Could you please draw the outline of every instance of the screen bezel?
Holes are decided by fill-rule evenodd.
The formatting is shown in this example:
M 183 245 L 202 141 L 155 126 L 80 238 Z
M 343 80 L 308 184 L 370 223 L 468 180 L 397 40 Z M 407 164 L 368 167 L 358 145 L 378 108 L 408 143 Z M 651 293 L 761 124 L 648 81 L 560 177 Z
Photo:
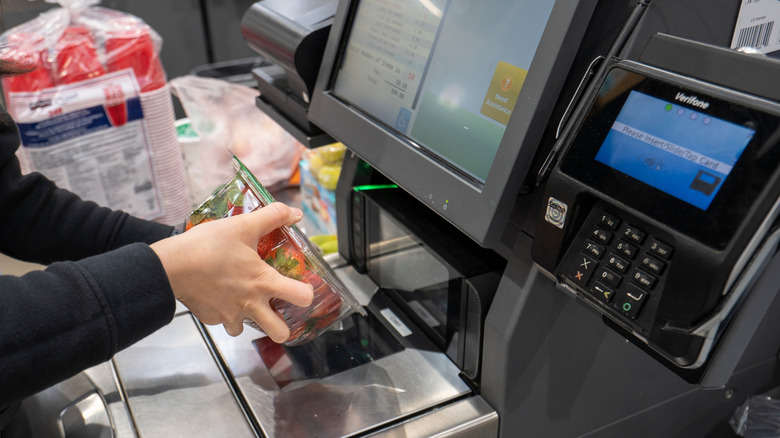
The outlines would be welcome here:
M 716 250 L 723 250 L 728 246 L 751 211 L 756 209 L 756 201 L 765 190 L 780 160 L 780 148 L 767 147 L 772 135 L 780 126 L 780 118 L 751 105 L 748 97 L 727 90 L 652 69 L 629 69 L 624 65 L 610 69 L 561 161 L 560 171 L 615 200 L 648 216 Z M 680 106 L 687 106 L 695 111 L 756 130 L 751 140 L 707 209 L 703 210 L 597 161 L 596 156 L 632 89 Z M 691 93 L 711 104 L 707 109 L 696 108 L 673 99 L 677 92 Z
M 596 4 L 596 0 L 556 1 L 518 98 L 525 105 L 517 105 L 508 124 L 490 170 L 484 183 L 469 177 L 411 140 L 336 96 L 332 90 L 348 36 L 351 21 L 360 0 L 342 0 L 332 26 L 309 111 L 309 120 L 343 143 L 364 160 L 482 246 L 493 248 L 497 246 L 504 231 L 518 195 L 522 194 L 523 184 L 556 102 Z

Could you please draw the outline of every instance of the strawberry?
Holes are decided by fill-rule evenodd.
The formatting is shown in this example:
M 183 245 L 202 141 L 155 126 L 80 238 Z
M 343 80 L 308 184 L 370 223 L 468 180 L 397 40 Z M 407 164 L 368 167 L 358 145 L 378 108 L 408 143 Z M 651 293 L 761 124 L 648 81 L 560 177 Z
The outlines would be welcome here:
M 298 324 L 291 327 L 290 328 L 290 335 L 286 342 L 287 343 L 294 341 L 306 332 L 306 327 L 302 324 Z
M 318 331 L 327 327 L 340 316 L 341 312 L 342 298 L 316 273 L 309 271 L 302 281 L 311 284 L 314 288 L 314 297 L 312 305 L 307 308 L 306 316 L 313 325 L 312 329 Z
M 227 213 L 227 217 L 229 217 L 239 215 L 243 213 L 243 206 L 229 205 L 229 207 Z
M 285 343 L 288 344 L 296 340 L 303 335 L 309 333 L 313 325 L 306 320 L 304 315 L 305 309 L 291 304 L 277 298 L 275 298 L 270 301 L 271 308 L 283 319 L 290 329 L 290 336 Z M 292 345 L 295 345 L 305 339 L 300 339 Z
M 320 275 L 313 271 L 308 271 L 303 275 L 302 281 L 309 284 L 313 287 L 314 290 L 315 302 L 320 291 L 329 289 Z
M 194 222 L 194 218 L 192 218 L 186 223 L 185 227 L 185 231 L 187 231 L 194 227 L 194 226 L 214 220 L 215 219 L 209 218 L 203 218 L 199 221 L 196 223 Z
M 272 231 L 261 237 L 258 243 L 257 247 L 257 251 L 261 258 L 265 259 L 269 252 L 274 249 L 283 244 L 286 240 L 286 236 L 280 228 Z
M 305 259 L 302 253 L 292 246 L 288 245 L 283 245 L 267 253 L 264 259 L 268 264 L 276 269 L 281 274 L 293 279 L 300 280 L 306 272 Z
M 340 315 L 338 308 L 333 311 L 316 320 L 315 327 L 314 329 L 318 331 L 321 330 L 327 329 L 333 322 L 337 320 Z
M 315 327 L 318 330 L 323 329 L 327 327 L 340 316 L 341 312 L 342 299 L 335 292 L 330 291 L 321 296 L 319 301 L 314 307 L 309 310 L 309 315 L 311 318 L 316 320 Z

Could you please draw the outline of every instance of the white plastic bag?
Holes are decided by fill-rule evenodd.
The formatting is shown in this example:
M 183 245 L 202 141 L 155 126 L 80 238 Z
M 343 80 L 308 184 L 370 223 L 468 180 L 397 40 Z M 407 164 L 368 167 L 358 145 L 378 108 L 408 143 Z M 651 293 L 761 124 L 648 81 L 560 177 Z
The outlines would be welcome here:
M 729 423 L 735 433 L 742 437 L 749 438 L 759 438 L 780 437 L 780 388 L 775 388 L 767 393 L 748 397 L 746 401 L 736 409 Z
M 47 0 L 47 2 L 60 4 L 62 8 L 54 8 L 44 12 L 34 19 L 6 31 L 0 38 L 0 58 L 18 63 L 34 70 L 24 75 L 3 78 L 3 87 L 7 98 L 9 92 L 22 92 L 39 91 L 46 88 L 74 83 L 125 69 L 132 69 L 142 92 L 154 91 L 166 85 L 165 73 L 159 58 L 162 42 L 161 36 L 141 19 L 125 13 L 96 6 L 100 0 Z
M 2 83 L 7 109 L 18 125 L 22 143 L 18 153 L 24 172 L 41 172 L 60 186 L 107 207 L 128 212 L 137 216 L 173 225 L 179 224 L 183 215 L 192 208 L 183 161 L 176 135 L 173 105 L 164 70 L 158 56 L 162 43 L 158 34 L 141 19 L 125 13 L 96 6 L 98 0 L 47 0 L 63 7 L 48 10 L 31 20 L 0 34 L 0 59 L 22 67 L 28 73 L 3 78 Z
M 252 88 L 220 79 L 186 75 L 170 80 L 173 92 L 179 99 L 199 140 L 185 143 L 182 148 L 193 200 L 199 201 L 208 197 L 214 188 L 227 179 L 233 172 L 232 157 L 228 150 L 237 156 L 265 187 L 271 188 L 290 179 L 296 169 L 304 146 L 256 106 L 255 99 L 260 93 Z

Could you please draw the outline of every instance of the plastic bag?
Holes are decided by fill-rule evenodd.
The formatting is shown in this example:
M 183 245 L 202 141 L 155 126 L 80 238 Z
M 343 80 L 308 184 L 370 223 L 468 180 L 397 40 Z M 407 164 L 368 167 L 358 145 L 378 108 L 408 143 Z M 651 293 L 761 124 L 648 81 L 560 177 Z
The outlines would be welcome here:
M 780 388 L 779 388 L 762 395 L 751 396 L 741 405 L 736 409 L 729 423 L 733 430 L 740 436 L 748 438 L 761 438 L 780 437 Z
M 185 75 L 171 80 L 170 85 L 181 103 L 199 140 L 195 142 L 187 142 L 182 148 L 193 200 L 199 202 L 210 194 L 214 187 L 224 181 L 233 171 L 230 156 L 223 152 L 230 149 L 259 179 L 264 186 L 270 187 L 288 180 L 296 169 L 301 154 L 305 147 L 268 116 L 257 108 L 255 100 L 259 93 L 256 89 L 219 79 Z
M 0 36 L 0 58 L 14 62 L 32 70 L 24 75 L 3 78 L 3 87 L 7 97 L 9 92 L 36 91 L 55 86 L 75 83 L 127 68 L 132 69 L 142 92 L 153 91 L 166 85 L 166 76 L 159 58 L 162 40 L 155 31 L 139 18 L 117 11 L 96 6 L 98 0 L 46 0 L 50 3 L 59 3 L 63 8 L 54 8 L 41 14 L 36 18 L 11 29 Z
M 311 284 L 314 289 L 314 298 L 310 307 L 299 307 L 275 298 L 270 301 L 275 311 L 282 316 L 290 329 L 290 338 L 283 343 L 289 346 L 300 345 L 314 339 L 347 316 L 355 312 L 365 312 L 294 224 L 293 226 L 279 228 L 264 236 L 258 242 L 257 251 L 261 258 L 283 275 Z M 252 211 L 274 202 L 273 197 L 242 163 L 237 157 L 233 156 L 234 173 L 228 182 L 218 187 L 210 197 L 193 211 L 186 219 L 186 230 L 203 223 Z M 244 322 L 260 331 L 260 327 L 249 319 Z
M 186 175 L 174 124 L 175 120 L 172 99 L 158 54 L 162 44 L 160 36 L 140 19 L 125 13 L 96 6 L 98 0 L 47 0 L 63 7 L 48 10 L 31 20 L 0 34 L 0 59 L 16 65 L 27 74 L 3 77 L 2 84 L 7 108 L 19 128 L 22 143 L 18 154 L 24 173 L 39 171 L 60 186 L 98 204 L 175 226 L 192 207 Z

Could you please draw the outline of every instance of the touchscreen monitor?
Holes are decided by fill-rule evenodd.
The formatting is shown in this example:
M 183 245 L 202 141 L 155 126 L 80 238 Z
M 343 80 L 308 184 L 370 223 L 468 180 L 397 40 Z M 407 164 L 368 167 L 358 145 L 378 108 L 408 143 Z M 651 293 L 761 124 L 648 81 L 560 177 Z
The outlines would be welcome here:
M 594 159 L 666 193 L 703 210 L 707 209 L 755 133 L 755 130 L 698 111 L 693 107 L 680 105 L 676 100 L 698 102 L 698 107 L 708 107 L 709 103 L 681 92 L 675 96 L 675 101 L 663 100 L 632 89 Z
M 546 1 L 520 0 L 340 0 L 308 114 L 310 121 L 341 142 L 364 161 L 485 248 L 500 248 L 510 244 L 518 223 L 510 222 L 518 197 L 533 189 L 526 181 L 545 132 L 559 122 L 551 118 L 595 9 L 596 0 L 568 0 Z
M 397 1 L 364 0 L 358 5 L 341 66 L 337 72 L 333 92 L 400 133 L 408 137 L 476 180 L 485 182 L 555 2 L 500 0 L 486 4 L 459 0 Z M 514 39 L 509 37 L 508 26 L 516 30 Z

